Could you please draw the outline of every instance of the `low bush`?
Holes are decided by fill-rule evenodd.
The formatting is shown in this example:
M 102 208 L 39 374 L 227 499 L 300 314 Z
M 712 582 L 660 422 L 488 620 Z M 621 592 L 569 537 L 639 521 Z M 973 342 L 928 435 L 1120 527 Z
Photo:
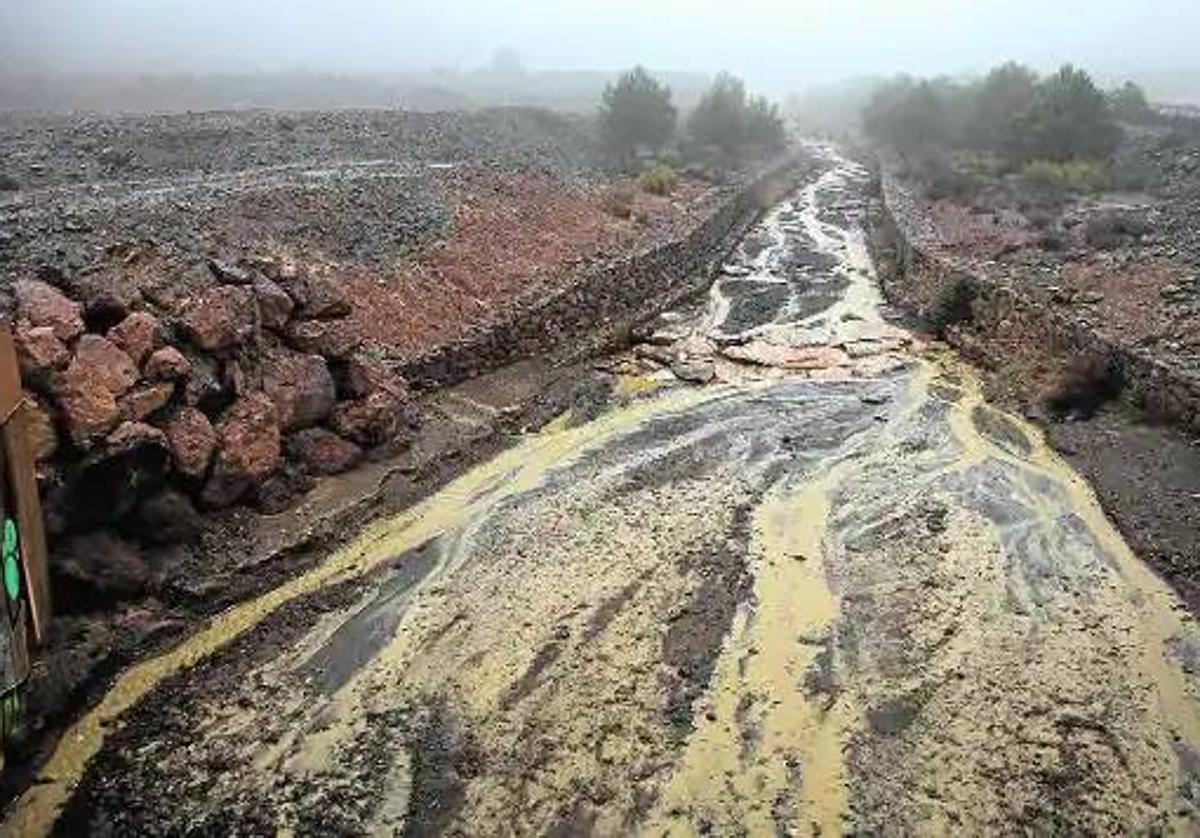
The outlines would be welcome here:
M 1150 223 L 1143 217 L 1129 213 L 1109 212 L 1087 219 L 1084 232 L 1085 240 L 1089 246 L 1100 249 L 1110 249 L 1135 241 L 1151 231 Z
M 1090 419 L 1103 404 L 1119 397 L 1125 383 L 1124 371 L 1119 359 L 1113 356 L 1083 356 L 1071 359 L 1064 367 L 1043 394 L 1043 402 L 1051 417 L 1057 419 Z
M 615 188 L 605 191 L 601 199 L 601 207 L 608 214 L 621 219 L 627 219 L 632 216 L 635 197 L 633 189 L 628 188 Z
M 972 322 L 974 318 L 973 304 L 978 293 L 971 280 L 965 276 L 957 276 L 941 288 L 926 317 L 929 327 L 939 338 L 944 338 L 948 329 L 953 326 Z
M 675 169 L 663 164 L 659 164 L 643 173 L 639 179 L 639 185 L 645 191 L 652 194 L 663 196 L 668 195 L 674 188 L 678 181 L 678 175 Z
M 668 149 L 661 152 L 658 156 L 658 163 L 676 170 L 682 169 L 684 165 L 684 159 L 680 152 L 674 149 Z
M 1109 181 L 1105 167 L 1099 162 L 1079 159 L 1060 163 L 1048 160 L 1036 160 L 1026 165 L 1021 174 L 1022 180 L 1035 191 L 1059 194 L 1076 193 L 1093 193 L 1107 188 Z
M 16 191 L 20 189 L 20 184 L 15 178 L 10 175 L 0 172 L 0 191 Z

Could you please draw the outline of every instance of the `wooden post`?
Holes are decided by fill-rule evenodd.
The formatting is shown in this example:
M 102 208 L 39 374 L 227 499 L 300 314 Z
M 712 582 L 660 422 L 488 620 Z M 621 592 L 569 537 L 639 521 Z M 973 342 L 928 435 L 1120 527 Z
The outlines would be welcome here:
M 51 610 L 46 542 L 34 462 L 28 439 L 28 407 L 24 401 L 12 332 L 8 325 L 0 326 L 0 445 L 3 449 L 6 474 L 0 473 L 0 479 L 7 479 L 9 505 L 14 511 L 19 534 L 19 546 L 24 585 L 28 600 L 30 621 L 34 642 L 40 645 L 46 638 Z

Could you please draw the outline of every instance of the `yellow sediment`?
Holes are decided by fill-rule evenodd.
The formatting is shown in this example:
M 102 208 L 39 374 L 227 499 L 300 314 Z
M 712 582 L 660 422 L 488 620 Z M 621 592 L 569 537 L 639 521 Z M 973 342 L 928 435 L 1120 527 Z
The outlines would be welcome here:
M 758 508 L 755 524 L 755 560 L 757 567 L 753 604 L 739 613 L 726 648 L 722 652 L 694 734 L 645 831 L 651 834 L 692 834 L 700 821 L 712 824 L 720 834 L 743 827 L 750 834 L 774 834 L 779 826 L 817 825 L 826 830 L 839 831 L 847 795 L 841 750 L 858 711 L 840 698 L 827 706 L 805 694 L 804 681 L 830 637 L 838 606 L 826 583 L 822 544 L 829 508 L 827 479 L 794 490 L 778 485 Z
M 27 836 L 47 834 L 70 792 L 102 745 L 106 728 L 119 723 L 119 718 L 165 679 L 192 666 L 250 630 L 287 603 L 330 584 L 360 576 L 389 559 L 461 524 L 482 505 L 533 488 L 551 468 L 567 463 L 581 451 L 658 413 L 697 404 L 720 393 L 717 389 L 677 391 L 654 400 L 636 402 L 582 426 L 534 435 L 456 480 L 436 494 L 403 514 L 370 525 L 358 538 L 313 569 L 255 599 L 213 617 L 207 626 L 172 650 L 134 666 L 120 675 L 98 705 L 66 730 L 39 775 L 39 781 L 17 800 L 2 826 L 4 834 Z M 493 486 L 492 494 L 480 499 L 479 492 Z

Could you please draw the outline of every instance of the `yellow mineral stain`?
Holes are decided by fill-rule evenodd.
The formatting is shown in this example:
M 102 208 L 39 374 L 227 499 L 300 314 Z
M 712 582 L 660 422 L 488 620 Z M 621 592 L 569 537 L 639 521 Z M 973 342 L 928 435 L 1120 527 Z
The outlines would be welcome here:
M 71 791 L 103 743 L 106 728 L 119 724 L 121 715 L 133 707 L 164 680 L 195 665 L 256 626 L 281 607 L 324 586 L 363 575 L 381 563 L 458 526 L 483 507 L 535 487 L 552 468 L 569 463 L 587 449 L 658 414 L 693 406 L 719 394 L 719 388 L 700 390 L 678 390 L 653 400 L 636 401 L 624 408 L 607 413 L 594 422 L 568 429 L 558 428 L 534 435 L 457 479 L 436 494 L 399 515 L 375 522 L 348 546 L 335 552 L 318 566 L 259 597 L 232 608 L 211 619 L 207 626 L 169 652 L 142 662 L 121 674 L 99 704 L 65 732 L 39 775 L 39 781 L 18 799 L 3 823 L 3 834 L 26 836 L 47 834 Z
M 720 835 L 740 831 L 756 835 L 818 828 L 829 833 L 840 832 L 848 795 L 842 751 L 859 713 L 846 696 L 817 693 L 810 697 L 805 686 L 806 675 L 821 665 L 818 658 L 830 645 L 839 606 L 825 579 L 824 540 L 829 512 L 829 494 L 843 470 L 835 466 L 814 482 L 798 487 L 774 486 L 756 512 L 754 549 L 756 578 L 753 601 L 738 614 L 681 761 L 646 829 L 650 834 L 692 835 L 700 823 L 711 823 Z
M 935 374 L 952 377 L 965 393 L 952 408 L 948 423 L 964 453 L 955 467 L 962 469 L 991 457 L 1028 476 L 1046 479 L 1065 496 L 1060 504 L 1043 490 L 1028 487 L 1021 495 L 1052 528 L 1067 511 L 1080 518 L 1098 547 L 1115 561 L 1120 577 L 1129 588 L 1121 605 L 1134 610 L 1136 615 L 1131 622 L 1139 636 L 1136 655 L 1145 682 L 1154 685 L 1156 706 L 1167 732 L 1193 746 L 1200 742 L 1200 689 L 1179 663 L 1169 657 L 1169 643 L 1182 637 L 1196 637 L 1195 622 L 1168 585 L 1134 553 L 1105 513 L 1090 484 L 1050 447 L 1042 430 L 1015 415 L 1004 414 L 1032 445 L 1029 453 L 1017 457 L 979 432 L 970 417 L 974 408 L 985 403 L 981 383 L 973 368 L 948 353 L 935 358 Z M 1190 831 L 1191 824 L 1175 803 L 1173 794 L 1166 795 L 1159 805 L 1172 813 L 1173 823 L 1181 830 Z

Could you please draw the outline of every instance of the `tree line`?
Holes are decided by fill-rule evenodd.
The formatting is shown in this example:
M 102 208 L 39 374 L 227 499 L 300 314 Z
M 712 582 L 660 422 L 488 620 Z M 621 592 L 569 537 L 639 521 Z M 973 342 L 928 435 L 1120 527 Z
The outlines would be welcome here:
M 627 163 L 641 151 L 656 153 L 677 140 L 697 146 L 716 149 L 728 157 L 737 157 L 756 151 L 778 150 L 786 144 L 785 126 L 777 106 L 763 97 L 748 94 L 743 81 L 728 73 L 719 73 L 685 121 L 683 136 L 679 134 L 678 114 L 668 87 L 653 77 L 645 68 L 637 66 L 605 87 L 598 115 L 600 137 L 605 147 L 617 160 Z
M 986 151 L 1017 167 L 1036 161 L 1064 162 L 1079 159 L 1104 159 L 1114 152 L 1122 139 L 1121 121 L 1146 122 L 1156 118 L 1142 90 L 1131 82 L 1113 91 L 1102 91 L 1087 72 L 1068 64 L 1052 74 L 1042 78 L 1026 66 L 1011 62 L 995 68 L 981 79 L 965 82 L 949 79 L 917 79 L 901 76 L 879 87 L 861 115 L 866 134 L 907 154 L 936 148 Z

